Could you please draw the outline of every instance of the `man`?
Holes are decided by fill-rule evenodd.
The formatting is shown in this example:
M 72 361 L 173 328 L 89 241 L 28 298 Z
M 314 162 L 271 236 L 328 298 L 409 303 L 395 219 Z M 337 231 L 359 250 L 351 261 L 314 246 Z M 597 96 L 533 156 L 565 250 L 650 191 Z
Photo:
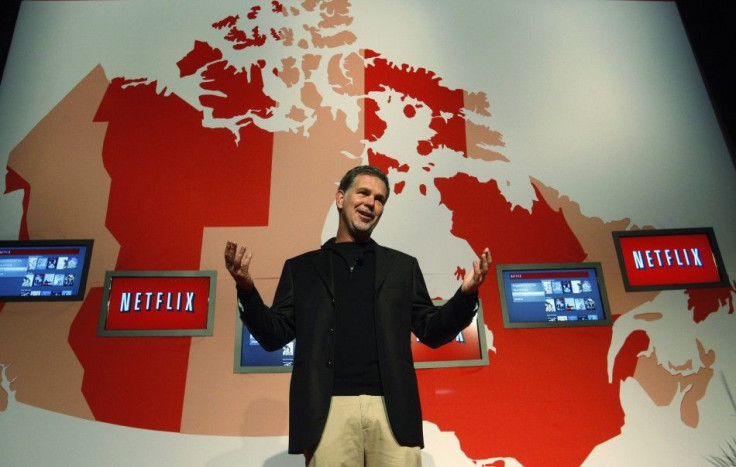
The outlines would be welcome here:
M 420 449 L 423 445 L 421 408 L 411 352 L 411 332 L 425 344 L 434 348 L 451 341 L 470 323 L 477 309 L 477 292 L 489 269 L 490 251 L 486 248 L 453 297 L 442 307 L 433 306 L 416 259 L 398 251 L 381 246 L 371 239 L 371 233 L 378 223 L 389 195 L 389 183 L 385 174 L 370 165 L 350 169 L 341 181 L 336 194 L 336 205 L 339 215 L 337 234 L 317 250 L 286 260 L 271 308 L 265 306 L 248 271 L 253 253 L 228 241 L 225 252 L 226 267 L 236 282 L 242 321 L 265 350 L 278 350 L 296 337 L 296 344 L 290 391 L 290 428 L 289 453 L 304 453 L 308 466 L 348 465 L 421 466 Z

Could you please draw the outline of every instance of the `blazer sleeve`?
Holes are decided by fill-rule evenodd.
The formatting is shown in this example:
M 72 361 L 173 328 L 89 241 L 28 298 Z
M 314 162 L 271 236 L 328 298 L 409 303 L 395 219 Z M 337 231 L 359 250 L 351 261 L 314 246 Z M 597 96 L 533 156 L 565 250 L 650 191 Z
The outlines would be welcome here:
M 280 349 L 290 342 L 295 338 L 294 303 L 294 286 L 291 265 L 288 260 L 284 265 L 274 298 L 272 306 L 268 307 L 263 301 L 257 289 L 249 290 L 238 290 L 238 301 L 240 318 L 251 334 L 266 351 L 274 351 Z
M 436 348 L 453 340 L 464 329 L 470 324 L 478 309 L 478 293 L 469 295 L 462 292 L 459 288 L 447 302 L 441 306 L 435 306 L 429 296 L 423 276 L 417 262 L 415 260 L 413 276 L 413 288 L 414 292 L 412 320 L 412 331 L 421 342 L 431 347 Z

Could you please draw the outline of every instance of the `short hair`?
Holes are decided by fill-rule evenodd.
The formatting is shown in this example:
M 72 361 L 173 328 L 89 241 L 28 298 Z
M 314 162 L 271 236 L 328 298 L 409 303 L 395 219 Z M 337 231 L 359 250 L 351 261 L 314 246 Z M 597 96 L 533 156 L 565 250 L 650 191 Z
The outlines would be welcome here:
M 385 185 L 387 190 L 386 199 L 388 199 L 390 192 L 390 187 L 388 178 L 384 172 L 374 166 L 366 165 L 358 166 L 351 169 L 344 175 L 339 184 L 338 189 L 346 193 L 353 185 L 355 178 L 360 175 L 369 175 L 380 179 Z

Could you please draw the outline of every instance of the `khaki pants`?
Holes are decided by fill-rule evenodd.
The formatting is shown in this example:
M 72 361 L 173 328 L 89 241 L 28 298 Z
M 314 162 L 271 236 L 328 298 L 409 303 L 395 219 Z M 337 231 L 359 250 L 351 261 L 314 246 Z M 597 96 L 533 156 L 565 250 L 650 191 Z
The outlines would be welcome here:
M 399 445 L 395 440 L 388 421 L 383 397 L 362 395 L 360 396 L 333 396 L 325 428 L 320 441 L 314 453 L 305 453 L 307 467 L 356 467 L 360 466 L 375 467 L 393 466 L 400 467 L 421 467 L 421 455 L 419 447 L 407 447 Z

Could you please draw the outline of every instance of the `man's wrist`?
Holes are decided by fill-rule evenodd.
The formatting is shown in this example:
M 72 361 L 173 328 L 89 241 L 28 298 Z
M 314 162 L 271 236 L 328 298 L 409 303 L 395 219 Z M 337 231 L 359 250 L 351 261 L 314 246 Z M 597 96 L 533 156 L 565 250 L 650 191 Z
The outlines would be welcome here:
M 249 301 L 252 296 L 256 293 L 256 289 L 252 286 L 249 288 L 244 288 L 236 284 L 236 290 L 238 298 L 242 301 L 245 302 Z
M 236 289 L 239 291 L 249 291 L 255 288 L 253 281 L 243 277 L 234 277 L 235 281 Z

